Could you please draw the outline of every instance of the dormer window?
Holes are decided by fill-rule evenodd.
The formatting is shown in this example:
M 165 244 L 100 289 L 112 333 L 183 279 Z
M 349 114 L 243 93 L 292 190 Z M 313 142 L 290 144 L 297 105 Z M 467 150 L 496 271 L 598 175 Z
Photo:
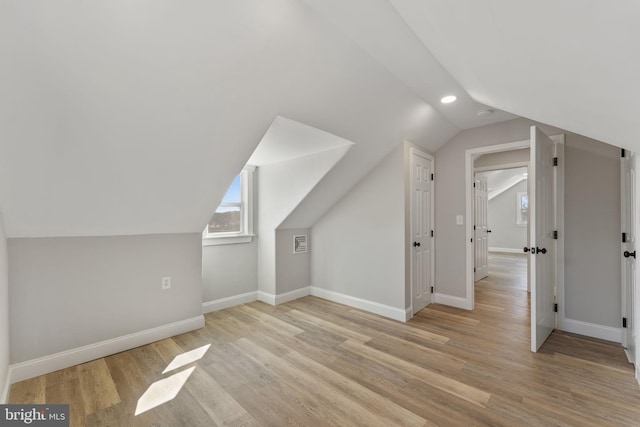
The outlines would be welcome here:
M 255 168 L 247 165 L 242 171 L 234 180 L 225 195 L 221 203 L 216 210 L 203 233 L 203 245 L 217 245 L 222 244 L 245 243 L 251 242 L 253 237 L 253 176 Z

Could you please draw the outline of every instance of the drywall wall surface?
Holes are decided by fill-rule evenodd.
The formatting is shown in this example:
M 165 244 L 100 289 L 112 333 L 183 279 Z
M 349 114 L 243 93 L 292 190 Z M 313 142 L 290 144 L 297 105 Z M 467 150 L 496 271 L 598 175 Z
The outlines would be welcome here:
M 276 273 L 277 293 L 281 294 L 299 289 L 308 287 L 310 284 L 310 264 L 311 238 L 309 229 L 281 229 L 276 231 Z M 294 236 L 299 236 L 301 235 L 307 236 L 307 252 L 294 253 Z
M 612 146 L 572 134 L 567 137 L 565 151 L 566 164 L 565 171 L 565 291 L 566 298 L 565 317 L 572 319 L 604 326 L 621 327 L 621 287 L 620 250 L 621 215 L 620 186 L 620 149 Z
M 213 246 L 203 246 L 202 250 L 203 264 L 203 302 L 209 302 L 258 290 L 257 242 L 255 238 L 251 243 L 232 244 Z
M 3 224 L 2 216 L 0 214 L 0 404 L 6 403 L 9 384 L 10 344 L 9 307 L 8 272 L 7 241 Z
M 405 309 L 405 229 L 404 144 L 400 144 L 317 222 L 312 227 L 313 244 L 311 248 L 311 285 L 350 296 L 398 308 Z
M 513 120 L 461 131 L 435 153 L 435 246 L 435 286 L 438 293 L 457 297 L 466 298 L 466 282 L 465 260 L 466 246 L 465 225 L 456 225 L 456 215 L 463 215 L 464 224 L 473 219 L 464 217 L 466 205 L 465 194 L 465 150 L 470 149 L 530 139 L 530 125 L 539 126 L 546 134 L 553 135 L 563 132 L 559 129 L 522 118 Z
M 276 230 L 285 219 L 295 208 L 314 188 L 317 184 L 334 166 L 353 145 L 348 145 L 280 162 L 263 165 L 258 168 L 258 197 L 259 213 L 257 217 L 258 227 L 260 231 L 258 238 L 258 283 L 259 291 L 274 295 L 281 292 L 276 287 Z
M 199 233 L 133 236 L 103 237 L 8 239 L 8 256 L 9 260 L 11 363 L 17 363 L 187 319 L 200 315 L 202 311 L 202 237 Z M 171 277 L 171 289 L 161 289 L 162 277 Z
M 502 167 L 502 166 L 516 163 L 529 163 L 530 157 L 530 153 L 529 148 L 522 149 L 481 155 L 474 162 L 474 168 L 481 168 Z
M 488 225 L 491 232 L 488 238 L 489 244 L 489 248 L 500 248 L 518 250 L 522 251 L 527 244 L 528 238 L 527 234 L 528 230 L 526 224 L 522 225 L 517 225 L 517 193 L 522 192 L 527 192 L 527 180 L 523 180 L 492 199 L 488 203 Z

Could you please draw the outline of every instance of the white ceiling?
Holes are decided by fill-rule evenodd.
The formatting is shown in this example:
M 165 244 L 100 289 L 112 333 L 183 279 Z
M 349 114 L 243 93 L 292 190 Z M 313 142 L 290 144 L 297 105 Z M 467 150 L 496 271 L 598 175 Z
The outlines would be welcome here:
M 504 169 L 481 172 L 476 172 L 477 175 L 485 176 L 487 178 L 488 190 L 488 199 L 490 200 L 494 198 L 520 182 L 527 179 L 527 168 L 525 167 Z
M 640 2 L 633 0 L 605 1 L 553 0 L 520 1 L 506 0 L 390 0 L 414 32 L 443 66 L 475 100 L 509 112 L 636 151 L 640 151 L 640 131 L 635 124 L 640 105 L 640 27 Z
M 277 116 L 247 162 L 249 165 L 260 166 L 281 162 L 352 144 L 352 142 L 323 131 L 283 117 Z
M 405 138 L 434 152 L 460 130 L 505 119 L 517 114 L 640 152 L 640 133 L 632 124 L 639 107 L 640 41 L 640 3 L 628 0 L 618 2 L 473 0 L 299 0 L 182 2 L 175 0 L 100 0 L 88 3 L 78 0 L 5 0 L 0 3 L 0 207 L 9 237 L 109 235 L 200 231 L 235 176 L 243 166 L 278 115 L 355 143 L 352 148 L 298 207 L 291 224 L 308 227 Z M 456 103 L 442 106 L 438 99 L 451 92 L 459 97 Z M 478 119 L 476 110 L 492 106 L 497 114 Z

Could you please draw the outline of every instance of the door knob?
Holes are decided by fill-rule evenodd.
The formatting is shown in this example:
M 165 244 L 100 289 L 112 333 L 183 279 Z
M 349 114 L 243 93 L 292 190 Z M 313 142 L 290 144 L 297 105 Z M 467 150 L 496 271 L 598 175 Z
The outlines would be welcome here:
M 523 251 L 525 252 L 523 253 L 528 253 L 529 251 L 529 247 L 524 247 Z
M 493 230 L 489 229 L 488 228 L 487 233 L 491 233 L 492 231 Z
M 421 245 L 421 243 L 419 242 L 414 242 L 413 245 L 415 247 L 420 247 Z
M 625 251 L 624 250 L 624 254 L 623 254 L 625 258 L 633 257 L 635 260 L 636 256 L 636 251 L 634 250 L 633 252 Z
M 539 253 L 546 254 L 547 251 L 546 248 L 542 248 L 542 249 L 536 247 L 535 250 L 536 248 L 536 254 Z M 533 252 L 533 247 L 532 250 Z

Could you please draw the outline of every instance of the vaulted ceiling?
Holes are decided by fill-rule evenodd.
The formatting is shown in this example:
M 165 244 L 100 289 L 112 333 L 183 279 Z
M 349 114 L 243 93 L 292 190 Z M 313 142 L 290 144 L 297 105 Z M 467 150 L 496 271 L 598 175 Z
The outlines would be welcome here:
M 456 1 L 402 0 L 251 0 L 187 2 L 174 0 L 102 0 L 88 3 L 78 0 L 0 1 L 0 207 L 8 237 L 111 235 L 200 231 L 236 173 L 240 170 L 278 115 L 354 142 L 354 146 L 301 204 L 296 226 L 309 226 L 404 138 L 435 151 L 461 129 L 512 118 L 511 112 L 640 152 L 640 134 L 631 124 L 638 107 L 639 39 L 634 20 L 640 10 L 636 2 L 529 1 L 465 0 Z M 451 92 L 459 97 L 456 103 L 442 106 L 438 99 Z M 491 116 L 477 117 L 477 110 L 494 108 Z

